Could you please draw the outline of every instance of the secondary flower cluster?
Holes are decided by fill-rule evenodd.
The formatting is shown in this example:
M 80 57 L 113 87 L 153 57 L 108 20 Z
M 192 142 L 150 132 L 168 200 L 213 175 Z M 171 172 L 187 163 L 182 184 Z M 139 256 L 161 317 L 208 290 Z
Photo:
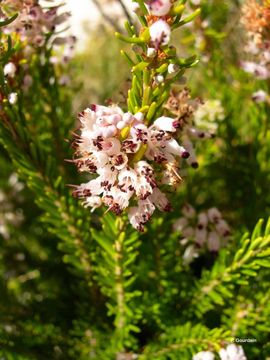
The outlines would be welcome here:
M 242 67 L 246 72 L 250 73 L 260 80 L 265 80 L 270 79 L 270 38 L 269 34 L 270 28 L 270 6 L 269 1 L 263 1 L 249 0 L 243 5 L 242 12 L 242 22 L 248 34 L 248 43 L 245 49 L 248 54 L 252 57 L 251 61 L 242 61 Z M 258 102 L 269 101 L 269 95 L 262 90 L 260 90 L 253 95 L 253 99 Z
M 143 121 L 143 113 L 133 114 L 125 113 L 117 106 L 108 107 L 97 105 L 93 105 L 78 115 L 81 123 L 81 134 L 75 142 L 76 152 L 77 157 L 74 161 L 81 172 L 93 173 L 99 175 L 94 179 L 75 188 L 74 195 L 84 200 L 84 205 L 93 209 L 100 207 L 103 203 L 110 210 L 118 214 L 128 208 L 128 215 L 131 225 L 138 230 L 143 232 L 143 226 L 150 218 L 156 208 L 163 211 L 170 211 L 170 204 L 164 193 L 159 188 L 160 184 L 172 185 L 172 178 L 179 177 L 177 170 L 180 159 L 189 157 L 188 151 L 177 142 L 173 136 L 180 124 L 178 120 L 163 116 L 155 120 L 151 126 L 147 126 Z M 130 207 L 131 203 L 135 205 Z
M 58 25 L 63 24 L 69 17 L 69 13 L 65 12 L 59 14 L 60 5 L 44 9 L 37 1 L 30 0 L 16 1 L 4 0 L 1 3 L 0 19 L 4 19 L 12 15 L 16 12 L 19 14 L 13 22 L 2 28 L 4 34 L 11 36 L 13 42 L 17 48 L 15 55 L 10 58 L 8 63 L 4 65 L 4 75 L 11 88 L 15 88 L 15 82 L 22 78 L 17 86 L 26 93 L 33 84 L 33 80 L 31 68 L 32 60 L 36 58 L 35 55 L 38 47 L 40 51 L 40 55 L 38 60 L 42 64 L 46 62 L 45 58 L 49 54 L 44 55 L 43 49 L 52 47 L 53 51 L 50 55 L 49 62 L 54 63 L 66 64 L 73 56 L 74 46 L 77 39 L 73 36 L 66 36 L 62 37 L 53 35 Z M 2 98 L 6 98 L 11 105 L 15 105 L 18 96 L 16 92 L 11 92 L 6 97 L 2 93 Z M 60 84 L 67 83 L 67 74 L 58 80 Z M 57 55 L 56 50 L 61 45 L 61 57 Z M 50 44 L 46 47 L 47 40 Z M 16 75 L 20 72 L 20 77 Z M 22 71 L 25 76 L 22 77 Z
M 45 10 L 39 5 L 37 1 L 31 0 L 16 1 L 4 0 L 1 3 L 2 10 L 0 14 L 2 18 L 18 12 L 18 16 L 15 21 L 5 27 L 4 28 L 4 33 L 8 34 L 12 34 L 16 33 L 19 37 L 21 41 L 25 41 L 27 45 L 39 47 L 44 45 L 47 34 L 54 31 L 57 26 L 65 22 L 69 18 L 69 13 L 65 12 L 61 14 L 57 14 L 60 6 L 54 6 Z
M 195 209 L 190 204 L 186 204 L 182 209 L 182 214 L 183 216 L 176 221 L 173 226 L 173 231 L 181 233 L 181 238 L 180 243 L 185 249 L 183 257 L 185 263 L 188 264 L 195 258 L 199 256 L 201 252 L 207 250 L 217 252 L 220 248 L 225 246 L 228 240 L 228 236 L 230 235 L 230 229 L 226 221 L 223 219 L 221 214 L 217 208 L 211 208 L 206 211 L 201 212 L 197 214 Z
M 238 346 L 234 344 L 230 344 L 225 348 L 227 349 L 223 348 L 219 351 L 219 354 L 220 360 L 247 360 L 243 349 L 242 346 Z M 195 360 L 214 360 L 215 356 L 213 352 L 209 351 L 202 351 L 194 355 L 192 359 Z

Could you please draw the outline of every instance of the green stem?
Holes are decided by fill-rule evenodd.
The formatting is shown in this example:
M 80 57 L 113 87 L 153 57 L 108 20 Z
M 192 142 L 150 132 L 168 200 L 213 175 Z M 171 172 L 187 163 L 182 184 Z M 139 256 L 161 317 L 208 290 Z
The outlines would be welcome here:
M 118 220 L 118 226 L 119 234 L 116 240 L 114 245 L 115 251 L 115 268 L 114 272 L 116 285 L 116 295 L 117 311 L 115 320 L 116 334 L 115 333 L 117 340 L 119 351 L 124 350 L 125 332 L 126 321 L 125 306 L 125 292 L 123 282 L 123 270 L 124 272 L 123 265 L 123 248 L 125 237 L 125 231 L 126 223 L 121 219 Z

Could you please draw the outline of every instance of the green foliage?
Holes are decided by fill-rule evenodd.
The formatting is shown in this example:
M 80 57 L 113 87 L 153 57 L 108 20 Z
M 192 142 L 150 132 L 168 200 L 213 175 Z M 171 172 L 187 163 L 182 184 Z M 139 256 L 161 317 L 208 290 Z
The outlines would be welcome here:
M 200 316 L 212 309 L 217 305 L 224 306 L 225 302 L 233 297 L 235 293 L 237 285 L 246 286 L 250 285 L 250 278 L 258 276 L 258 272 L 263 267 L 270 268 L 269 260 L 270 226 L 270 220 L 268 220 L 265 231 L 262 233 L 262 219 L 257 224 L 250 238 L 245 234 L 240 241 L 233 257 L 227 249 L 221 252 L 215 262 L 213 268 L 209 271 L 204 271 L 201 278 L 196 284 L 196 289 L 194 293 L 192 303 L 196 308 L 195 313 Z
M 108 315 L 114 317 L 115 332 L 112 337 L 112 347 L 118 351 L 122 351 L 126 347 L 131 347 L 134 341 L 129 333 L 140 331 L 136 324 L 141 316 L 140 312 L 134 306 L 134 298 L 140 296 L 141 292 L 133 288 L 133 284 L 136 279 L 134 272 L 134 263 L 139 253 L 138 248 L 140 244 L 138 240 L 138 233 L 126 230 L 126 220 L 116 219 L 112 214 L 106 214 L 102 220 L 102 232 L 93 229 L 91 234 L 102 249 L 95 259 L 96 265 L 95 269 L 97 282 L 101 285 L 101 290 L 108 299 L 106 304 L 108 308 Z
M 168 359 L 172 360 L 183 359 L 191 359 L 194 354 L 206 349 L 215 351 L 220 349 L 221 345 L 225 342 L 229 340 L 230 336 L 228 331 L 225 331 L 220 328 L 210 330 L 201 325 L 192 326 L 189 322 L 188 323 L 167 329 L 166 333 L 161 334 L 156 343 L 145 348 L 143 355 L 139 356 L 139 359 L 153 359 L 164 360 Z

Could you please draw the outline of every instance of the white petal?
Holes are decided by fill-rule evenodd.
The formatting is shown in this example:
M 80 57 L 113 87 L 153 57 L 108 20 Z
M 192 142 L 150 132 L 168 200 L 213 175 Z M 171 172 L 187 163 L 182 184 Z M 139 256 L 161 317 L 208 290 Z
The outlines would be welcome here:
M 173 119 L 169 117 L 162 116 L 154 121 L 154 125 L 157 129 L 165 131 L 174 132 L 176 131 L 175 123 L 175 119 Z

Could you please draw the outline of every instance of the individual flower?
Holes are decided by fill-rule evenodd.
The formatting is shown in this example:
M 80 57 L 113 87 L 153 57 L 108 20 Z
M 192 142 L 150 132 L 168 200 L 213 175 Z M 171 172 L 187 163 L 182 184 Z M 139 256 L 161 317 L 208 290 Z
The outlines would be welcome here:
M 242 346 L 238 346 L 234 344 L 229 344 L 225 350 L 224 348 L 219 351 L 219 355 L 221 360 L 247 360 L 243 349 Z
M 174 231 L 180 234 L 180 243 L 184 248 L 184 252 L 183 259 L 184 263 L 189 264 L 194 258 L 199 256 L 201 252 L 206 251 L 217 252 L 226 245 L 231 231 L 227 223 L 223 218 L 219 210 L 214 207 L 202 212 L 198 213 L 196 211 L 190 204 L 185 204 L 182 209 L 182 217 L 176 220 L 173 226 Z
M 150 33 L 150 37 L 152 45 L 157 50 L 160 46 L 164 46 L 168 44 L 170 40 L 171 33 L 171 29 L 167 22 L 163 20 L 158 20 L 152 24 L 149 29 Z
M 259 103 L 268 102 L 270 105 L 270 96 L 263 90 L 259 90 L 255 92 L 252 95 L 252 100 L 257 103 Z
M 4 67 L 4 75 L 11 78 L 14 78 L 16 71 L 17 70 L 15 64 L 12 62 L 7 63 Z
M 243 61 L 241 64 L 244 71 L 253 75 L 258 79 L 263 80 L 265 80 L 269 78 L 270 77 L 270 73 L 269 70 L 266 65 L 249 61 Z
M 76 188 L 73 193 L 77 197 L 82 198 L 84 206 L 95 209 L 103 205 L 107 206 L 109 210 L 119 215 L 126 209 L 129 220 L 133 227 L 142 232 L 144 225 L 151 217 L 156 208 L 162 211 L 170 211 L 170 204 L 166 196 L 160 188 L 164 184 L 171 185 L 171 172 L 177 173 L 177 168 L 174 164 L 188 158 L 189 154 L 185 148 L 178 143 L 174 136 L 178 128 L 178 122 L 171 118 L 162 116 L 154 121 L 151 126 L 144 125 L 142 113 L 132 114 L 128 112 L 124 113 L 121 108 L 113 105 L 109 107 L 94 105 L 82 112 L 79 116 L 81 124 L 81 132 L 74 144 L 76 149 L 74 162 L 80 172 L 87 172 L 91 174 L 96 174 L 94 178 Z M 165 180 L 163 169 L 167 175 Z
M 20 38 L 22 42 L 26 42 L 27 46 L 40 47 L 44 45 L 47 37 L 50 33 L 53 33 L 56 27 L 66 22 L 70 15 L 68 12 L 59 13 L 61 5 L 44 8 L 35 1 L 18 1 L 2 0 L 1 5 L 3 10 L 2 13 L 7 16 L 14 11 L 18 12 L 18 16 L 13 22 L 2 28 L 5 34 L 15 35 Z
M 166 15 L 170 11 L 172 4 L 170 0 L 148 0 L 147 3 L 151 14 L 157 16 L 162 16 Z

